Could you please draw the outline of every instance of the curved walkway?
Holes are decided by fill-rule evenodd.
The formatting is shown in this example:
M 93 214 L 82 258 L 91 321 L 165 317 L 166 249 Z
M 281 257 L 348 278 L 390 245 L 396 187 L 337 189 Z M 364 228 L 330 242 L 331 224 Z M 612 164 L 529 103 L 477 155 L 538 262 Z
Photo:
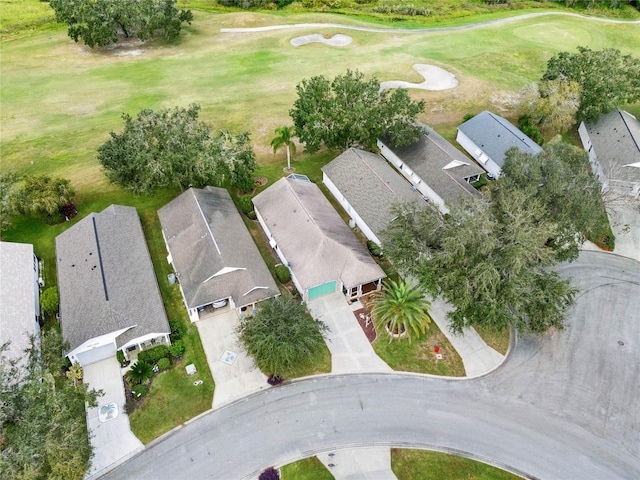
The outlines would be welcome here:
M 452 27 L 439 27 L 412 29 L 381 28 L 363 27 L 351 25 L 331 23 L 308 23 L 266 26 L 260 27 L 221 28 L 221 33 L 248 33 L 290 29 L 317 28 L 339 28 L 349 30 L 379 33 L 408 34 L 416 34 L 436 32 L 444 32 L 461 31 L 493 25 L 506 23 L 524 19 L 553 15 L 569 16 L 599 22 L 617 24 L 640 24 L 640 20 L 621 20 L 587 16 L 568 12 L 537 12 L 472 24 Z

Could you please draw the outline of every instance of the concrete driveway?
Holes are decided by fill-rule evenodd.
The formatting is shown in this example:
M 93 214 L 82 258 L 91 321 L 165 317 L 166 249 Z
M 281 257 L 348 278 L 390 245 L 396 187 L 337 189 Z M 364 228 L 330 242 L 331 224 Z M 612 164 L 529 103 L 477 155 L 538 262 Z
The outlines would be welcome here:
M 267 377 L 255 366 L 253 361 L 239 341 L 235 333 L 239 320 L 237 313 L 233 310 L 201 320 L 196 323 L 210 368 L 215 382 L 215 388 L 212 408 L 216 408 L 260 390 L 268 388 Z
M 98 399 L 98 408 L 87 408 L 87 422 L 90 434 L 90 440 L 94 450 L 94 454 L 87 477 L 96 478 L 108 467 L 117 465 L 144 448 L 142 442 L 131 432 L 129 419 L 124 411 L 125 401 L 124 386 L 118 361 L 114 357 L 90 365 L 83 368 L 83 380 L 92 388 L 104 391 L 104 395 Z M 116 417 L 103 422 L 99 418 L 99 411 L 100 407 L 111 403 L 116 403 L 118 413 Z
M 392 370 L 384 361 L 377 356 L 352 311 L 358 309 L 358 305 L 349 305 L 342 294 L 336 292 L 329 295 L 322 296 L 307 302 L 307 306 L 313 317 L 324 321 L 330 329 L 326 335 L 327 345 L 331 353 L 332 361 L 332 373 L 383 372 L 391 372 Z

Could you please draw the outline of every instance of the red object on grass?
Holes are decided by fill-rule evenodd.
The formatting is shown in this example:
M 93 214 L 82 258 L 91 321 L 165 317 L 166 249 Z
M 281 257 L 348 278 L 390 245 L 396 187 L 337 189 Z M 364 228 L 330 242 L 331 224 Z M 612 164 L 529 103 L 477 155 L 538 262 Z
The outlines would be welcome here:
M 440 351 L 440 347 L 439 346 L 435 346 L 435 352 L 437 355 Z

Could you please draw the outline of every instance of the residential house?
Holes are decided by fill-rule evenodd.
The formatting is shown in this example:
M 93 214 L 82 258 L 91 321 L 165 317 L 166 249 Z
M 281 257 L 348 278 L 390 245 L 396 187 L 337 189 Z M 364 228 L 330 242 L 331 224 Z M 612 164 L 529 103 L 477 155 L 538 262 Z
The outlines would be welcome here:
M 161 296 L 140 221 L 136 209 L 132 207 L 112 205 L 99 213 L 92 213 L 64 232 L 56 237 L 56 248 L 61 330 L 64 340 L 69 342 L 70 348 L 65 354 L 71 362 L 77 362 L 84 366 L 115 356 L 118 349 L 126 353 L 151 347 L 156 344 L 169 344 L 170 331 Z
M 587 151 L 593 171 L 602 185 L 603 190 L 610 189 L 618 193 L 631 196 L 637 199 L 640 195 L 640 122 L 633 115 L 623 110 L 617 109 L 601 116 L 596 123 L 581 123 L 578 131 L 584 147 Z
M 381 153 L 414 187 L 422 195 L 424 199 L 434 203 L 442 213 L 448 213 L 447 204 L 454 203 L 465 197 L 473 197 L 479 195 L 477 191 L 470 183 L 477 181 L 485 171 L 447 141 L 430 127 L 424 126 L 425 132 L 416 143 L 405 147 L 393 147 L 380 139 L 378 143 Z
M 282 262 L 289 267 L 293 282 L 305 301 L 337 291 L 342 291 L 349 300 L 380 289 L 384 273 L 333 207 L 317 185 L 302 176 L 291 176 L 280 180 L 253 198 L 257 217 L 272 247 Z
M 237 308 L 241 316 L 246 311 L 252 313 L 257 302 L 279 295 L 279 290 L 227 190 L 213 187 L 202 189 L 190 188 L 158 211 L 164 237 L 169 255 L 168 259 L 174 268 L 191 321 L 196 321 L 218 309 Z
M 382 156 L 351 147 L 322 168 L 323 174 L 323 182 L 351 218 L 353 224 L 357 226 L 367 238 L 380 246 L 381 242 L 380 237 L 382 231 L 386 228 L 393 218 L 390 207 L 396 203 L 414 202 L 424 204 L 424 200 L 410 184 L 396 173 Z
M 39 322 L 39 264 L 31 244 L 0 242 L 0 345 L 10 342 L 8 348 L 3 354 L 7 359 L 14 359 L 25 358 L 25 350 L 31 347 L 31 336 L 38 340 L 40 331 Z
M 484 111 L 459 126 L 456 140 L 469 154 L 485 168 L 490 176 L 496 178 L 500 176 L 501 169 L 504 164 L 506 151 L 514 147 L 525 153 L 536 155 L 542 152 L 542 148 L 516 127 L 504 118 L 488 111 Z

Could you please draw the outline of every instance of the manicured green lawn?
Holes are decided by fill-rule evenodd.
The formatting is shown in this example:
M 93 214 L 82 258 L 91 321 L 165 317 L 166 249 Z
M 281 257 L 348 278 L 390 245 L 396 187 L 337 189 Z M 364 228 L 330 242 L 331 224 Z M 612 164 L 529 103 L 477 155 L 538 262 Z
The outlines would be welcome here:
M 281 468 L 281 476 L 282 480 L 332 480 L 334 477 L 320 461 L 315 457 L 310 457 L 305 459 L 286 465 Z
M 465 376 L 465 371 L 461 358 L 434 322 L 432 322 L 424 336 L 419 339 L 413 338 L 410 343 L 407 339 L 395 339 L 390 342 L 387 333 L 378 331 L 378 336 L 373 344 L 374 350 L 393 370 L 447 376 Z M 435 355 L 435 346 L 439 346 L 444 359 L 438 360 Z
M 515 480 L 521 478 L 510 473 L 474 460 L 438 452 L 418 450 L 392 449 L 392 469 L 399 480 L 413 480 L 417 479 L 426 480 L 448 480 L 452 479 L 461 480 Z

